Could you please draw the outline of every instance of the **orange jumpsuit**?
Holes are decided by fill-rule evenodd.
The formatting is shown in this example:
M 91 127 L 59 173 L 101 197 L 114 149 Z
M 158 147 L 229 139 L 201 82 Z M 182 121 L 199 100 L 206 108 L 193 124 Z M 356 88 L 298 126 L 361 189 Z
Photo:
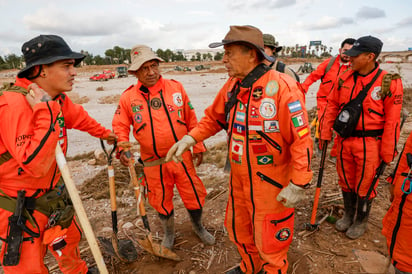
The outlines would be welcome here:
M 407 161 L 407 153 L 412 154 L 412 134 L 410 134 L 406 142 L 397 167 L 395 177 L 393 181 L 394 189 L 394 198 L 390 207 L 383 220 L 383 226 L 382 233 L 387 239 L 388 252 L 392 260 L 392 264 L 398 269 L 403 272 L 412 272 L 412 250 L 410 246 L 410 238 L 412 231 L 412 195 L 410 194 L 412 187 L 411 182 L 412 178 L 407 177 L 409 172 L 411 172 L 410 167 Z M 405 192 L 402 191 L 402 185 Z
M 370 187 L 377 168 L 382 160 L 386 163 L 391 162 L 396 154 L 396 146 L 398 141 L 400 128 L 400 114 L 402 105 L 403 89 L 401 79 L 393 80 L 390 87 L 390 93 L 382 99 L 379 94 L 381 87 L 383 75 L 388 72 L 383 71 L 368 91 L 367 95 L 363 102 L 361 115 L 356 127 L 356 131 L 353 136 L 346 138 L 339 138 L 338 146 L 337 167 L 339 179 L 339 184 L 345 192 L 356 192 L 360 197 L 365 197 Z M 328 97 L 328 102 L 323 123 L 321 126 L 321 140 L 330 140 L 332 135 L 331 129 L 338 114 L 343 105 L 354 99 L 365 86 L 369 83 L 378 71 L 379 65 L 376 63 L 376 68 L 367 75 L 363 76 L 351 70 L 341 75 L 343 83 L 340 88 L 337 84 Z M 376 183 L 374 191 L 371 192 L 370 198 L 376 197 Z
M 16 197 L 19 190 L 26 190 L 26 197 L 32 196 L 36 191 L 40 191 L 36 197 L 40 197 L 48 190 L 53 189 L 61 177 L 55 158 L 55 148 L 58 142 L 65 153 L 67 149 L 67 142 L 66 129 L 73 128 L 88 132 L 95 137 L 107 137 L 110 132 L 92 119 L 80 105 L 73 104 L 71 100 L 63 93 L 52 101 L 36 104 L 32 110 L 23 94 L 5 91 L 0 98 L 0 116 L 2 120 L 0 124 L 0 155 L 7 151 L 11 154 L 12 158 L 0 166 L 0 189 L 9 196 Z M 3 266 L 4 273 L 49 273 L 43 262 L 48 247 L 42 243 L 44 231 L 49 217 L 35 210 L 33 215 L 40 228 L 40 238 L 34 238 L 34 242 L 24 241 L 22 245 L 20 263 L 15 266 Z M 63 248 L 60 256 L 50 248 L 49 249 L 59 264 L 62 273 L 86 273 L 88 269 L 85 262 L 81 259 L 78 247 L 81 236 L 81 231 L 79 226 L 73 218 L 65 239 L 68 245 Z M 0 237 L 5 240 L 7 233 L 8 217 L 13 213 L 0 208 Z M 15 85 L 27 88 L 31 82 L 25 79 L 17 78 Z M 31 229 L 37 232 L 37 228 L 33 228 L 28 221 L 26 225 Z M 1 258 L 3 258 L 5 244 L 2 245 Z M 28 237 L 28 234 L 24 233 L 24 237 Z M 61 111 L 62 116 L 57 118 Z
M 294 209 L 285 207 L 275 199 L 282 188 L 288 185 L 290 181 L 298 185 L 305 185 L 311 181 L 312 175 L 310 164 L 312 153 L 312 143 L 307 113 L 303 103 L 304 99 L 302 93 L 293 79 L 274 70 L 270 70 L 254 82 L 250 89 L 241 87 L 237 97 L 238 101 L 235 106 L 231 109 L 228 121 L 228 136 L 229 158 L 231 162 L 231 173 L 229 185 L 229 195 L 225 223 L 230 238 L 237 246 L 242 259 L 240 267 L 244 273 L 258 273 L 263 267 L 267 273 L 286 273 L 288 267 L 287 252 L 293 236 Z M 189 133 L 196 141 L 201 141 L 219 132 L 222 128 L 220 124 L 226 124 L 224 109 L 230 92 L 235 89 L 239 80 L 231 77 L 222 88 L 214 100 L 213 104 L 205 110 L 205 115 L 196 127 Z
M 161 77 L 153 87 L 147 88 L 139 82 L 135 85 L 128 88 L 122 95 L 112 123 L 113 129 L 118 137 L 118 141 L 129 141 L 130 125 L 133 125 L 133 135 L 140 145 L 141 158 L 146 163 L 166 156 L 171 146 L 185 135 L 197 124 L 196 114 L 181 83 L 174 80 L 168 80 Z M 206 193 L 205 187 L 197 175 L 193 164 L 191 151 L 183 155 L 184 161 L 178 164 L 171 162 L 161 165 L 144 168 L 147 186 L 149 203 L 160 213 L 167 216 L 171 214 L 173 209 L 173 190 L 175 183 L 186 208 L 190 210 L 194 210 L 202 208 L 204 204 Z M 206 151 L 203 143 L 197 143 L 193 149 L 194 154 Z
M 325 71 L 332 57 L 327 59 L 323 62 L 307 77 L 302 85 L 303 89 L 307 92 L 310 86 L 321 78 L 321 82 L 316 96 L 317 100 L 317 114 L 318 120 L 316 128 L 316 132 L 319 133 L 319 125 L 323 122 L 325 109 L 327 104 L 327 97 L 333 89 L 338 79 L 339 75 L 345 71 L 349 68 L 349 64 L 340 64 L 340 54 L 335 59 L 333 63 L 328 72 Z M 331 156 L 337 157 L 337 145 L 338 139 L 333 145 L 331 152 Z

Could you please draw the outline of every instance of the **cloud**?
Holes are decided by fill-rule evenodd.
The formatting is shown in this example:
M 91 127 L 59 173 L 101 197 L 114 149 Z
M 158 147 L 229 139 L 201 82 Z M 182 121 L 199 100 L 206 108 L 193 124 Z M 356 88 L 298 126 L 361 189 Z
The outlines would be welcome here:
M 405 18 L 400 21 L 399 21 L 397 25 L 401 27 L 407 26 L 411 26 L 412 24 L 412 17 L 409 17 Z
M 255 9 L 277 9 L 292 6 L 296 4 L 296 0 L 251 0 L 253 1 L 244 0 L 234 1 L 230 0 L 226 0 L 227 4 L 227 8 L 232 11 L 237 11 L 246 10 L 250 11 L 250 8 Z
M 354 20 L 351 18 L 346 17 L 338 18 L 326 16 L 327 17 L 321 17 L 319 21 L 313 24 L 301 24 L 301 28 L 302 27 L 307 30 L 320 30 L 331 29 L 339 27 L 343 25 L 349 25 L 354 24 Z
M 257 0 L 255 1 L 251 1 L 251 7 L 260 8 L 271 8 L 275 9 L 278 8 L 282 8 L 295 5 L 296 4 L 296 0 Z
M 372 7 L 364 6 L 363 5 L 356 13 L 356 17 L 360 19 L 371 19 L 382 18 L 386 17 L 386 14 L 384 10 Z

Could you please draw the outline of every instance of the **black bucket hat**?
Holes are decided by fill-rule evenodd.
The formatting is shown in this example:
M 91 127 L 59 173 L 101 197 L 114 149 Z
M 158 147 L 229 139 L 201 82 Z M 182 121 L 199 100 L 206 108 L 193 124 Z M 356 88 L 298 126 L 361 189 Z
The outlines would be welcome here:
M 274 58 L 266 54 L 264 50 L 263 35 L 261 31 L 257 28 L 252 26 L 247 25 L 245 26 L 231 26 L 229 31 L 221 42 L 216 42 L 209 44 L 209 48 L 215 48 L 223 45 L 235 43 L 246 43 L 252 46 L 266 59 L 271 62 L 273 62 Z
M 75 59 L 75 65 L 79 64 L 85 57 L 83 54 L 72 51 L 65 41 L 59 36 L 55 35 L 40 35 L 24 43 L 21 49 L 26 63 L 26 67 L 19 71 L 17 75 L 20 78 L 24 78 L 29 70 L 31 68 L 37 65 L 50 64 L 57 61 L 61 60 L 70 59 Z

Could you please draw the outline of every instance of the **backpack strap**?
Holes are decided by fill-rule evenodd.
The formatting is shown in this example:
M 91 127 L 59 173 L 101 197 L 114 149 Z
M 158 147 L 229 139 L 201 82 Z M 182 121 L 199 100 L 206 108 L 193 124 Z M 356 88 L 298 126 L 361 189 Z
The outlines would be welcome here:
M 286 66 L 283 62 L 279 61 L 278 61 L 276 66 L 276 70 L 283 73 L 285 72 L 285 68 Z
M 392 80 L 401 79 L 401 76 L 397 73 L 392 73 L 394 74 L 388 73 L 384 75 L 382 80 L 381 89 L 380 95 L 383 100 L 386 96 L 392 97 L 392 94 L 390 90 L 390 86 L 392 82 Z
M 27 90 L 25 88 L 18 86 L 14 85 L 14 83 L 3 83 L 3 85 L 0 89 L 0 96 L 2 96 L 5 91 L 8 92 L 14 92 L 23 94 L 25 97 L 28 93 Z M 0 154 L 0 166 L 12 158 L 11 154 L 7 151 L 2 154 Z
M 328 72 L 329 72 L 337 57 L 338 56 L 334 56 L 332 57 L 331 57 L 325 69 L 325 71 L 322 77 L 321 76 L 321 81 L 323 81 L 323 79 Z
M 25 88 L 18 86 L 14 85 L 14 83 L 3 83 L 3 85 L 0 89 L 0 96 L 4 94 L 2 93 L 6 91 L 9 92 L 15 92 L 23 94 L 25 97 L 28 93 L 28 92 Z

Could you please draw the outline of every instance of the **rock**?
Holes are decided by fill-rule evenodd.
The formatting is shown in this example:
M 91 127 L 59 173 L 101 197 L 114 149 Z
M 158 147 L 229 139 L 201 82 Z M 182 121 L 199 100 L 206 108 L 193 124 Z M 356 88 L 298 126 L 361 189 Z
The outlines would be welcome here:
M 91 159 L 88 161 L 88 165 L 96 165 L 97 162 L 96 159 Z
M 94 152 L 94 156 L 97 161 L 102 162 L 106 161 L 106 157 L 104 152 L 100 147 L 98 150 L 97 148 Z

